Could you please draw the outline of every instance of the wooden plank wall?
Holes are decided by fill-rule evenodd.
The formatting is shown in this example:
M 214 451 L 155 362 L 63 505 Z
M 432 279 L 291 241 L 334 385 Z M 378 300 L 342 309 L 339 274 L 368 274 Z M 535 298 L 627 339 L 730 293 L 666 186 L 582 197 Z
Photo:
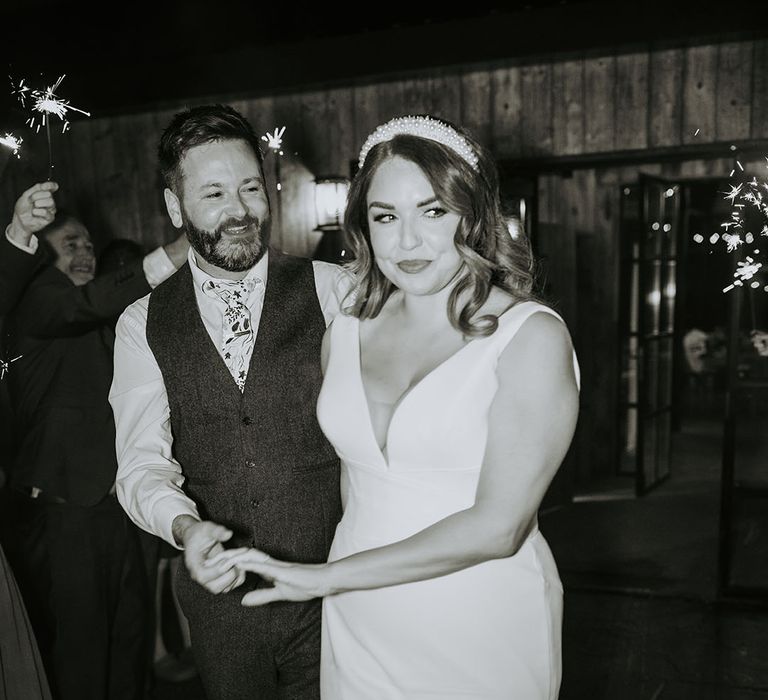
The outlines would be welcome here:
M 524 63 L 516 61 L 425 71 L 397 79 L 378 80 L 232 101 L 221 95 L 249 118 L 260 133 L 286 125 L 284 156 L 267 155 L 266 170 L 273 188 L 279 171 L 281 184 L 275 242 L 286 251 L 310 256 L 319 238 L 314 228 L 312 179 L 319 174 L 347 174 L 363 140 L 376 125 L 398 114 L 430 112 L 467 126 L 500 159 L 563 156 L 768 137 L 768 41 L 760 40 L 572 56 Z M 592 451 L 584 444 L 578 472 L 610 471 L 614 462 L 617 356 L 614 328 L 617 318 L 617 251 L 618 183 L 628 175 L 621 168 L 575 171 L 571 177 L 540 177 L 537 245 L 547 260 L 550 290 L 572 329 L 582 361 L 585 406 L 581 418 Z M 54 136 L 55 177 L 62 183 L 61 201 L 84 218 L 99 246 L 113 237 L 133 238 L 149 248 L 175 237 L 164 211 L 161 184 L 155 168 L 155 150 L 160 131 L 182 104 L 137 114 L 76 120 L 67 134 Z M 0 216 L 7 221 L 17 193 L 47 175 L 47 149 L 43 134 L 26 137 L 23 159 L 10 158 L 5 148 L 1 163 Z
M 768 41 L 751 41 L 574 57 L 523 64 L 518 62 L 427 71 L 403 78 L 230 101 L 219 95 L 245 113 L 260 132 L 286 125 L 285 154 L 281 159 L 283 222 L 282 245 L 293 252 L 309 255 L 317 238 L 310 233 L 313 223 L 311 180 L 317 174 L 346 174 L 364 138 L 379 123 L 406 112 L 432 112 L 467 126 L 499 158 L 570 155 L 749 138 L 768 138 Z M 151 112 L 106 118 L 75 119 L 68 134 L 53 134 L 55 173 L 65 186 L 67 204 L 89 216 L 99 239 L 121 235 L 152 245 L 169 239 L 153 157 L 159 134 L 174 112 L 186 105 L 178 104 Z M 47 175 L 47 149 L 43 132 L 26 137 L 22 160 L 16 161 L 4 148 L 0 167 L 3 177 L 0 212 L 6 216 L 20 187 Z

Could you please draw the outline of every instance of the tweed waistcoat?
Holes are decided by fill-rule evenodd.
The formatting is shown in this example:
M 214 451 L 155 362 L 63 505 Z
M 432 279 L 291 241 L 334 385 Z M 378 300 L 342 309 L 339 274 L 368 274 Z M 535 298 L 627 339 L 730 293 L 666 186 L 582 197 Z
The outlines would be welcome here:
M 161 370 L 169 401 L 174 456 L 181 465 L 185 479 L 184 489 L 197 504 L 203 517 L 233 529 L 232 546 L 253 545 L 273 556 L 307 562 L 325 562 L 340 513 L 338 458 L 317 424 L 315 406 L 321 384 L 320 347 L 326 324 L 317 298 L 311 261 L 287 256 L 270 249 L 266 293 L 244 391 L 240 391 L 209 336 L 198 311 L 190 268 L 187 264 L 150 294 L 146 338 Z

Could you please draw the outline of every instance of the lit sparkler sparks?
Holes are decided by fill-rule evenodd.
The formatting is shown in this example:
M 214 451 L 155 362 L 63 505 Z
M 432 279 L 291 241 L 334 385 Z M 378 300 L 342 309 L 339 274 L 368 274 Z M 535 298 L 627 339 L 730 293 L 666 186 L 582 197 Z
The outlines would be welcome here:
M 748 255 L 746 260 L 737 262 L 737 269 L 733 275 L 735 279 L 734 283 L 723 289 L 723 292 L 727 292 L 737 286 L 743 286 L 744 282 L 751 280 L 760 269 L 763 263 L 757 262 Z M 755 288 L 760 285 L 755 281 L 751 286 Z
M 741 184 L 732 187 L 730 192 L 726 193 L 725 199 L 730 199 L 733 205 L 735 203 L 735 199 L 740 193 L 743 187 L 743 183 L 739 183 Z
M 744 241 L 741 238 L 738 234 L 727 234 L 723 234 L 722 238 L 726 243 L 728 252 L 732 252 L 742 245 Z
M 768 236 L 768 226 L 765 222 L 768 217 L 768 181 L 759 179 L 753 175 L 749 175 L 741 181 L 730 185 L 729 191 L 721 193 L 731 204 L 730 217 L 720 224 L 722 232 L 709 235 L 709 243 L 714 246 L 721 240 L 725 245 L 729 254 L 745 245 L 752 247 L 756 244 L 758 236 Z M 748 286 L 753 289 L 761 288 L 761 283 L 753 279 L 758 273 L 763 274 L 767 268 L 763 268 L 763 263 L 755 261 L 753 257 L 748 256 L 737 264 L 737 268 L 733 275 L 734 281 L 722 290 L 727 292 L 748 282 Z M 739 160 L 735 160 L 731 176 L 738 170 L 746 174 L 745 168 Z M 695 234 L 692 239 L 697 243 L 703 243 L 705 239 L 703 235 Z M 758 223 L 750 217 L 752 212 L 758 214 L 762 220 Z M 756 246 L 752 251 L 755 256 L 759 255 L 760 251 Z M 768 293 L 768 284 L 762 288 Z M 768 155 L 765 165 L 768 169 Z
M 285 126 L 279 127 L 275 127 L 274 132 L 268 132 L 260 137 L 266 142 L 268 147 L 277 156 L 273 159 L 275 178 L 275 186 L 277 193 L 274 222 L 275 229 L 279 234 L 282 230 L 282 211 L 281 194 L 282 190 L 281 173 L 281 158 L 278 156 L 283 156 L 282 143 L 282 138 L 286 130 Z
M 273 133 L 268 132 L 260 138 L 265 141 L 270 149 L 278 152 L 282 156 L 282 137 L 286 129 L 284 125 L 281 129 L 276 127 Z
M 52 143 L 50 131 L 50 123 L 53 116 L 58 117 L 63 122 L 62 133 L 67 131 L 70 123 L 66 116 L 69 111 L 77 112 L 86 116 L 91 116 L 89 112 L 74 106 L 67 100 L 55 94 L 66 75 L 61 75 L 54 84 L 47 87 L 43 90 L 33 89 L 26 85 L 23 78 L 17 86 L 11 81 L 13 92 L 21 102 L 22 106 L 26 106 L 26 99 L 30 99 L 32 103 L 30 107 L 32 114 L 26 122 L 28 126 L 38 132 L 43 125 L 46 129 L 49 157 L 49 173 L 48 180 L 52 178 L 53 166 Z
M 71 110 L 85 115 L 90 116 L 89 112 L 73 106 L 68 101 L 56 95 L 56 91 L 66 76 L 62 74 L 53 86 L 49 86 L 43 91 L 37 90 L 33 90 L 30 94 L 34 101 L 32 106 L 32 110 L 42 115 L 39 123 L 37 124 L 36 131 L 39 131 L 41 126 L 46 126 L 47 122 L 51 115 L 57 116 L 63 123 L 62 133 L 68 129 L 69 125 L 69 121 L 65 118 L 68 111 Z M 35 128 L 36 115 L 32 115 L 27 123 L 31 128 Z
M 0 379 L 1 381 L 10 370 L 10 364 L 22 358 L 24 356 L 20 355 L 10 360 L 0 360 Z
M 30 91 L 30 87 L 24 84 L 25 80 L 22 78 L 18 85 L 14 85 L 12 78 L 9 77 L 11 81 L 12 94 L 16 96 L 24 107 L 27 95 Z
M 0 137 L 0 144 L 1 144 L 11 149 L 13 154 L 18 158 L 20 158 L 19 152 L 23 139 L 16 137 L 10 133 L 6 133 L 4 137 Z

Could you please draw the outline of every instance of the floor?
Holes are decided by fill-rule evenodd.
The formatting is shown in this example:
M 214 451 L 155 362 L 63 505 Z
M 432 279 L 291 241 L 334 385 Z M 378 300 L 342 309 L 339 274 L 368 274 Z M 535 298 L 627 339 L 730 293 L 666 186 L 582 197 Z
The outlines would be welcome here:
M 724 433 L 719 401 L 690 409 L 673 439 L 671 477 L 643 498 L 626 497 L 629 485 L 613 483 L 613 494 L 608 489 L 543 516 L 541 525 L 558 562 L 566 592 L 561 700 L 689 700 L 743 700 L 768 697 L 768 502 L 765 498 L 741 499 L 734 511 L 730 585 L 761 587 L 763 593 L 740 599 L 729 589 L 718 594 L 718 562 L 721 472 Z M 768 485 L 765 457 L 768 453 L 768 413 L 747 402 L 736 408 L 736 476 L 741 482 Z
M 746 500 L 738 510 L 733 542 L 732 582 L 764 586 L 766 595 L 744 599 L 718 596 L 718 533 L 723 425 L 718 415 L 702 413 L 685 418 L 681 431 L 674 436 L 672 476 L 658 488 L 640 499 L 630 496 L 631 484 L 617 483 L 542 516 L 540 525 L 555 555 L 565 587 L 562 700 L 768 700 L 768 510 L 765 499 Z M 768 417 L 749 408 L 739 421 L 741 454 L 737 457 L 737 472 L 746 478 L 764 478 Z M 158 683 L 156 700 L 205 700 L 198 678 L 184 683 Z
M 563 647 L 563 679 L 560 700 L 754 700 L 768 697 L 768 614 L 766 610 L 717 606 L 700 601 L 675 598 L 567 591 Z

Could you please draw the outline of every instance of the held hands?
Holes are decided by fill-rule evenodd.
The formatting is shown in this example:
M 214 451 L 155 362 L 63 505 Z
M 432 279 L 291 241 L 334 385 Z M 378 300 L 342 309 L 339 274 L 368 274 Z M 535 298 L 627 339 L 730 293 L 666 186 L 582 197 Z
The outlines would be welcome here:
M 216 556 L 225 552 L 222 543 L 232 538 L 232 531 L 218 524 L 208 521 L 198 521 L 190 518 L 190 522 L 184 524 L 176 539 L 184 546 L 185 563 L 193 579 L 212 593 L 216 594 L 228 592 L 241 585 L 245 579 L 245 571 L 237 568 L 227 560 L 217 560 Z
M 58 183 L 50 181 L 33 185 L 20 196 L 16 202 L 11 224 L 8 230 L 9 236 L 20 245 L 27 246 L 33 234 L 39 231 L 52 222 L 56 213 L 56 207 L 53 194 L 58 188 Z
M 256 606 L 277 601 L 306 601 L 332 593 L 326 581 L 328 564 L 295 564 L 273 559 L 257 549 L 241 548 L 223 551 L 211 559 L 211 563 L 233 565 L 240 571 L 250 571 L 273 583 L 275 587 L 252 590 L 243 597 L 242 604 L 246 606 Z

